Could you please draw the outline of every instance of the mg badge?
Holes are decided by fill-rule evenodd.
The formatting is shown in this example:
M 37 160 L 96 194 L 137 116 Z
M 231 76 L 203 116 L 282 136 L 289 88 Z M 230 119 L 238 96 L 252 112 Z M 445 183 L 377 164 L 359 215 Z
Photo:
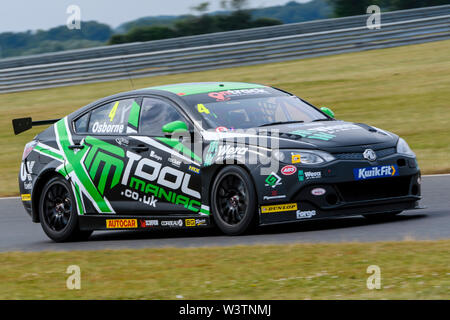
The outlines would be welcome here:
M 366 149 L 363 153 L 363 157 L 368 160 L 371 161 L 375 161 L 377 158 L 376 153 L 371 149 Z

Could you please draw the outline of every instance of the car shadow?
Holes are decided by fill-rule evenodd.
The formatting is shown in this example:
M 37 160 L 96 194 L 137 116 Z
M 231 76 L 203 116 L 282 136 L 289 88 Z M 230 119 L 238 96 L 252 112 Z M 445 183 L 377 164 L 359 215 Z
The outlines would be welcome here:
M 329 219 L 305 221 L 294 223 L 275 225 L 263 226 L 257 229 L 253 234 L 264 234 L 285 233 L 300 232 L 319 231 L 335 229 L 340 229 L 383 224 L 400 222 L 424 218 L 428 215 L 425 214 L 411 214 L 407 215 L 400 215 L 393 217 L 376 220 L 370 220 L 361 216 L 343 217 L 327 218 Z
M 259 227 L 251 232 L 246 234 L 246 236 L 262 236 L 270 234 L 285 234 L 303 232 L 338 229 L 351 228 L 363 226 L 397 223 L 412 220 L 425 218 L 427 214 L 409 214 L 407 215 L 401 215 L 389 218 L 377 220 L 370 220 L 360 216 L 336 218 L 330 218 L 322 220 L 301 221 L 301 222 L 264 226 Z M 120 231 L 97 231 L 86 241 L 102 241 L 123 240 L 156 239 L 154 240 L 185 238 L 195 238 L 222 237 L 225 235 L 216 228 L 206 228 L 202 229 L 184 229 L 162 230 L 138 230 L 130 231 L 126 230 Z

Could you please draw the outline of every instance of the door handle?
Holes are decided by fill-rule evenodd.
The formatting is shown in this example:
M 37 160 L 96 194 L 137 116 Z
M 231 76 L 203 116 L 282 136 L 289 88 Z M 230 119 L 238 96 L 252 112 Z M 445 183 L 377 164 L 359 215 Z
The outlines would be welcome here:
M 77 149 L 83 149 L 84 147 L 84 145 L 76 144 L 72 145 L 69 145 L 68 148 L 72 150 Z
M 149 150 L 149 147 L 145 146 L 132 146 L 131 148 L 137 152 L 144 152 Z

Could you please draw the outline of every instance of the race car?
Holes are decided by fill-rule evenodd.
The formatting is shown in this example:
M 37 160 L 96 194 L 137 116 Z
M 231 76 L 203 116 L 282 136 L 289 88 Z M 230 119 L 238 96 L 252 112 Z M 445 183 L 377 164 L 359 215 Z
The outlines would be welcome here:
M 142 229 L 146 230 L 217 227 L 227 235 L 239 235 L 256 226 L 363 214 L 367 218 L 393 216 L 405 210 L 420 208 L 420 170 L 414 153 L 403 139 L 394 134 L 369 125 L 336 120 L 330 108 L 317 108 L 299 97 L 277 88 L 257 84 L 233 82 L 206 82 L 164 85 L 121 93 L 98 100 L 61 119 L 34 121 L 30 118 L 13 119 L 14 132 L 18 134 L 36 125 L 51 125 L 25 146 L 19 176 L 21 199 L 33 222 L 40 223 L 47 236 L 57 242 L 85 239 L 95 230 Z

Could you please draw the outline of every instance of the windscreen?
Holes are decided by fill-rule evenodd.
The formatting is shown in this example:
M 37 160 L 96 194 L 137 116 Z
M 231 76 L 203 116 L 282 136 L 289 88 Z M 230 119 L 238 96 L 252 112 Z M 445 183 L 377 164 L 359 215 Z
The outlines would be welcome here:
M 309 122 L 318 119 L 327 119 L 324 115 L 313 107 L 308 104 L 297 97 L 272 88 L 263 88 L 231 90 L 201 94 L 197 94 L 183 97 L 203 118 L 203 128 L 208 129 L 227 130 L 253 128 L 275 124 L 280 124 L 290 122 Z

